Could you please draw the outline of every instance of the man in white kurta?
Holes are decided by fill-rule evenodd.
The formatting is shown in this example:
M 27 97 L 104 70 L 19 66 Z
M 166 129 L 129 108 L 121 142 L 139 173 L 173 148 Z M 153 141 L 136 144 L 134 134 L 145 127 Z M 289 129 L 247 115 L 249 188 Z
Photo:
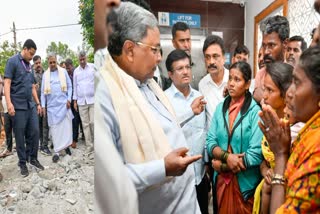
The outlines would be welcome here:
M 64 149 L 66 149 L 66 152 L 71 154 L 68 148 L 72 142 L 72 120 L 73 116 L 71 111 L 70 106 L 72 91 L 72 86 L 71 81 L 68 75 L 66 70 L 58 66 L 57 65 L 56 55 L 50 53 L 48 58 L 49 68 L 45 73 L 42 80 L 41 95 L 41 105 L 43 109 L 47 106 L 47 112 L 49 129 L 51 134 L 54 146 L 55 155 L 53 157 L 53 161 L 56 162 L 59 158 L 59 152 Z
M 111 53 L 106 55 L 106 63 L 99 72 L 100 76 L 96 80 L 95 107 L 101 109 L 99 119 L 107 123 L 106 130 L 110 132 L 115 145 L 123 159 L 129 176 L 135 185 L 138 195 L 140 214 L 190 213 L 195 214 L 201 213 L 197 202 L 194 182 L 194 171 L 192 167 L 188 167 L 191 163 L 201 158 L 201 155 L 189 156 L 185 137 L 176 119 L 174 111 L 163 91 L 153 79 L 155 67 L 160 62 L 160 33 L 157 25 L 157 21 L 153 14 L 130 2 L 123 2 L 115 11 L 118 17 L 114 32 L 110 38 L 108 48 Z
M 93 152 L 94 132 L 94 65 L 91 63 L 87 63 L 87 57 L 85 52 L 81 51 L 79 54 L 79 66 L 74 70 L 73 77 L 73 97 L 74 109 L 79 112 L 85 137 L 85 141 L 87 149 L 85 150 L 88 152 Z

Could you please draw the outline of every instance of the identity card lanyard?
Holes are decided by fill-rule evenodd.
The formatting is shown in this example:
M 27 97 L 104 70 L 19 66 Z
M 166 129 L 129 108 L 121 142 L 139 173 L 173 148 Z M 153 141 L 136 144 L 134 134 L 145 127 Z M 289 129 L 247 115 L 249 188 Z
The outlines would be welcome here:
M 31 67 L 30 64 L 28 65 L 27 66 L 23 60 L 22 58 L 21 61 L 26 71 L 29 72 L 31 71 Z

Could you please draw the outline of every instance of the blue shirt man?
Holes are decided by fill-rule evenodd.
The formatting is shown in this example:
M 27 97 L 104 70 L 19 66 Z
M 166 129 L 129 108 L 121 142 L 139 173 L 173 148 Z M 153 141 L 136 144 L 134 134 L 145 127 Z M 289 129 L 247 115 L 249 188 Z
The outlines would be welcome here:
M 205 145 L 206 137 L 206 116 L 204 112 L 205 101 L 201 100 L 205 98 L 197 91 L 190 87 L 190 83 L 192 80 L 191 64 L 189 56 L 183 50 L 174 50 L 167 56 L 166 65 L 169 77 L 171 78 L 173 84 L 165 92 L 171 103 L 176 113 L 185 137 L 187 140 L 187 144 L 190 150 L 191 155 L 195 155 L 200 154 L 206 157 Z M 199 204 L 202 213 L 208 213 L 208 180 L 205 174 L 205 162 L 203 158 L 193 163 L 193 167 L 195 174 L 195 182 L 197 193 L 197 197 Z
M 19 53 L 8 59 L 5 70 L 5 74 L 4 91 L 9 114 L 13 120 L 13 128 L 15 135 L 17 151 L 19 159 L 19 164 L 22 176 L 28 176 L 29 172 L 25 162 L 30 160 L 30 164 L 43 171 L 44 167 L 37 161 L 37 156 L 39 144 L 39 126 L 37 113 L 41 115 L 41 108 L 37 94 L 34 76 L 31 69 L 30 61 L 35 53 L 37 48 L 33 40 L 29 39 L 24 42 L 23 50 Z M 33 102 L 32 95 L 34 99 Z

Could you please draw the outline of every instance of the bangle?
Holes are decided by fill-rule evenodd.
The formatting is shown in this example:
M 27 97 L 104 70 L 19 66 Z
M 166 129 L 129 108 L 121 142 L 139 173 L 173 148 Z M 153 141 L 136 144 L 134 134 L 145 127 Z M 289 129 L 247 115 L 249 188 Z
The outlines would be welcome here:
M 35 104 L 38 106 L 41 104 L 39 103 Z
M 225 163 L 226 163 L 229 155 L 229 153 L 223 150 L 222 149 L 221 157 L 220 155 L 220 160 Z
M 279 185 L 277 184 L 285 186 L 286 183 L 284 181 L 277 179 L 272 179 L 271 184 L 272 185 Z
M 284 182 L 286 182 L 286 180 L 284 176 L 280 174 L 274 174 L 272 178 L 272 180 L 280 180 Z
M 274 174 L 271 181 L 271 184 L 274 185 L 276 184 L 285 185 L 287 181 L 283 175 L 279 174 Z

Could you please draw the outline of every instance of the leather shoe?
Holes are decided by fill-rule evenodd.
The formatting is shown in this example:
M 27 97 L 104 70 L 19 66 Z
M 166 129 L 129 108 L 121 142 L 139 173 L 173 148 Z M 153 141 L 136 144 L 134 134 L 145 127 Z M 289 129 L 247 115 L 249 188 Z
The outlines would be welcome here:
M 65 149 L 66 154 L 71 155 L 71 151 L 69 147 Z
M 57 163 L 59 159 L 59 155 L 58 154 L 54 154 L 52 158 L 52 161 L 55 163 Z

